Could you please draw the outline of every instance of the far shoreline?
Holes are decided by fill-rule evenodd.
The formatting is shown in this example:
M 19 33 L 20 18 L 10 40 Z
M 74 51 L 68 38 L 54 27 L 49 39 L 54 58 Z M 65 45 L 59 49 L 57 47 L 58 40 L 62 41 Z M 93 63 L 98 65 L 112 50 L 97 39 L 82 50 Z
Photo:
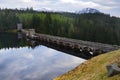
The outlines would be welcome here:
M 0 30 L 0 32 L 6 32 L 13 33 L 17 33 L 19 31 L 16 29 L 13 29 L 9 30 Z

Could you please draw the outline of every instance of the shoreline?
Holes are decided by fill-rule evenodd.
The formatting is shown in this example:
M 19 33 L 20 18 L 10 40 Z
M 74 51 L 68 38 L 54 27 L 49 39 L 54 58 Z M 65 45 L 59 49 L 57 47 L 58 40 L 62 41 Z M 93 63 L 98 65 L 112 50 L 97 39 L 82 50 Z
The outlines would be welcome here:
M 117 50 L 110 52 L 106 53 L 108 54 L 103 54 L 95 57 L 87 61 L 86 61 L 78 66 L 74 69 L 68 72 L 53 79 L 54 80 L 120 80 L 120 74 L 110 77 L 107 76 L 108 74 L 106 67 L 107 65 L 115 63 L 120 63 L 120 49 L 118 50 Z
M 3 30 L 1 31 L 0 29 L 0 32 L 8 32 L 13 33 L 17 33 L 19 31 L 17 29 L 14 29 L 10 30 Z

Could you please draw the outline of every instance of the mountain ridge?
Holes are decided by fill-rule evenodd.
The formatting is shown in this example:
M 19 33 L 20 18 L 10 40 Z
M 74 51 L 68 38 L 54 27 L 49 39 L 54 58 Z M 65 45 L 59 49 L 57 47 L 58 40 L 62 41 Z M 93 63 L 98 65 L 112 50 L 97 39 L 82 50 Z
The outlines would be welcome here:
M 85 8 L 79 11 L 75 11 L 75 13 L 79 14 L 90 13 L 102 13 L 98 10 L 93 8 Z

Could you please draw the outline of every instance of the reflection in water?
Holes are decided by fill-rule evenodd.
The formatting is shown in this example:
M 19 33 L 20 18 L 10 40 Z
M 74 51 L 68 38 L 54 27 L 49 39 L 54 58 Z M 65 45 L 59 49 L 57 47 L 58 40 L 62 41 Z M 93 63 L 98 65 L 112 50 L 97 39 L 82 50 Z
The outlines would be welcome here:
M 44 46 L 38 45 L 40 46 L 37 46 L 34 44 L 35 42 L 30 43 L 26 42 L 26 40 L 22 38 L 21 34 L 7 33 L 0 33 L 0 80 L 50 80 L 57 76 L 58 76 L 65 73 L 70 70 L 74 68 L 80 64 L 85 61 L 85 60 L 69 55 L 59 51 L 53 50 L 55 49 L 48 48 Z
M 16 33 L 18 34 L 18 39 L 22 39 L 23 38 L 23 34 L 22 36 L 21 32 Z
M 20 36 L 21 34 L 9 33 L 4 33 L 0 32 L 0 49 L 3 48 L 7 48 L 16 47 L 27 46 L 28 43 L 27 43 L 25 39 L 21 39 L 20 38 L 21 37 L 22 38 L 22 36 Z M 19 35 L 19 39 L 18 36 L 18 34 Z
M 5 49 L 1 49 L 0 52 L 0 80 L 50 80 L 55 77 L 60 75 L 72 69 L 84 61 L 84 60 L 70 55 L 59 52 L 55 50 L 48 48 L 44 46 L 38 46 L 34 49 L 26 47 Z

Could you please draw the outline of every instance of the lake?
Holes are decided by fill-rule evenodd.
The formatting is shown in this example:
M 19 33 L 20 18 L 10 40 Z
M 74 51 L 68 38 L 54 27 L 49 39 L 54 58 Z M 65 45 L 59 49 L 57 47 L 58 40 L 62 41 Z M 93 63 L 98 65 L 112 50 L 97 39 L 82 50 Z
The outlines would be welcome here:
M 54 49 L 47 47 L 43 45 L 38 45 L 34 46 L 34 47 L 29 44 L 29 42 L 19 34 L 9 33 L 0 33 L 0 80 L 52 80 L 53 78 L 63 74 L 73 69 L 77 66 L 81 64 L 81 63 L 85 61 L 84 59 L 73 56 L 60 51 L 58 51 Z

